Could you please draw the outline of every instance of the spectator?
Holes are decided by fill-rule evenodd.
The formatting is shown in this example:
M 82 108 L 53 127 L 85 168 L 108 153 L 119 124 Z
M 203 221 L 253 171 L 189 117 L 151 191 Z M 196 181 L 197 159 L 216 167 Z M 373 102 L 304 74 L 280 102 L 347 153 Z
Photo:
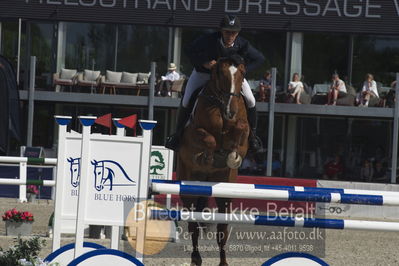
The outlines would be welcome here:
M 377 85 L 372 74 L 367 74 L 361 91 L 358 95 L 357 100 L 359 106 L 364 107 L 362 106 L 367 107 L 371 98 L 379 98 L 378 90 L 377 89 Z
M 158 86 L 158 89 L 156 94 L 157 96 L 164 95 L 171 96 L 171 90 L 173 82 L 180 79 L 180 75 L 176 70 L 176 66 L 174 63 L 170 63 L 168 68 L 168 72 L 164 75 L 166 76 L 161 76 L 161 80 Z
M 371 162 L 369 161 L 371 160 L 365 159 L 361 168 L 360 173 L 361 180 L 367 182 L 371 182 L 372 178 L 374 174 L 374 170 Z
M 302 82 L 300 80 L 299 74 L 294 72 L 291 83 L 290 81 L 288 87 L 288 92 L 289 92 L 291 97 L 293 97 L 297 104 L 301 104 L 300 99 L 301 94 L 304 90 L 304 86 Z
M 325 171 L 324 176 L 325 179 L 329 179 L 338 180 L 341 176 L 343 173 L 343 169 L 344 169 L 342 161 L 340 156 L 336 155 L 334 159 L 326 164 L 324 167 Z
M 279 154 L 277 153 L 273 153 L 272 170 L 272 174 L 277 177 L 281 176 L 281 162 L 279 158 Z
M 270 95 L 270 91 L 272 86 L 271 75 L 272 74 L 268 71 L 266 71 L 262 79 L 260 80 L 259 85 L 259 96 L 258 100 L 262 102 L 263 101 L 267 101 Z
M 383 166 L 382 162 L 381 161 L 377 161 L 375 165 L 375 169 L 373 175 L 373 181 L 381 182 L 385 182 L 387 181 L 387 177 L 386 170 Z
M 396 85 L 396 81 L 393 81 L 391 84 L 391 88 L 386 96 L 386 106 L 392 108 L 395 106 L 395 99 Z
M 239 170 L 240 174 L 247 175 L 252 174 L 256 168 L 257 164 L 256 164 L 255 160 L 252 155 L 247 155 L 244 159 L 241 166 Z
M 336 73 L 332 75 L 332 83 L 329 90 L 328 95 L 327 105 L 336 105 L 338 97 L 339 98 L 344 97 L 347 93 L 346 87 L 344 82 L 340 79 L 338 74 Z

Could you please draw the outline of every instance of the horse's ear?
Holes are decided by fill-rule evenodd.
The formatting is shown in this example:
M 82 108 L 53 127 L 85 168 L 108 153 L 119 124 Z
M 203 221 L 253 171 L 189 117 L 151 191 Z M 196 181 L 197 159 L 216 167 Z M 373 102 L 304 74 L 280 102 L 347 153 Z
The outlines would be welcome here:
M 74 158 L 71 157 L 67 158 L 67 161 L 71 163 L 72 161 L 73 163 L 73 159 Z
M 97 163 L 97 161 L 96 160 L 92 160 L 91 163 L 92 165 L 96 165 Z

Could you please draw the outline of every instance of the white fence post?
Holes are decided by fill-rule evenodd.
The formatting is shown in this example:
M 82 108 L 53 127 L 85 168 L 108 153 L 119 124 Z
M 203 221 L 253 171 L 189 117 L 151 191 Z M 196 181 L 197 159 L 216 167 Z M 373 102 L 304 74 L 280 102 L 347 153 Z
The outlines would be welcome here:
M 19 198 L 20 202 L 26 202 L 27 200 L 26 196 L 27 190 L 26 191 L 27 173 L 27 163 L 25 162 L 20 162 L 19 165 L 19 180 L 25 184 L 19 186 Z

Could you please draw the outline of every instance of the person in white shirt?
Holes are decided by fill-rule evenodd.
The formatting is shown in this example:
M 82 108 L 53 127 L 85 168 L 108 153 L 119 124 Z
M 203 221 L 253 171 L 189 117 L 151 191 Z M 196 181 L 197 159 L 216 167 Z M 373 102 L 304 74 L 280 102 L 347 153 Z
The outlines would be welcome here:
M 375 98 L 375 97 L 379 98 L 378 90 L 377 89 L 377 85 L 372 74 L 367 74 L 361 91 L 358 95 L 358 98 L 359 106 L 362 106 L 367 107 L 371 98 Z
M 300 80 L 300 77 L 298 73 L 294 73 L 291 82 L 289 82 L 288 87 L 288 91 L 290 94 L 295 100 L 297 104 L 301 104 L 300 99 L 301 93 L 303 92 L 304 88 L 303 84 Z
M 338 74 L 336 73 L 332 75 L 332 83 L 329 90 L 328 95 L 327 105 L 336 105 L 337 99 L 343 97 L 347 94 L 346 85 L 345 87 L 345 82 L 340 79 Z
M 174 63 L 170 63 L 168 68 L 168 72 L 164 75 L 166 76 L 161 76 L 161 82 L 159 83 L 158 90 L 156 94 L 158 96 L 160 96 L 163 92 L 164 91 L 166 92 L 165 95 L 171 96 L 171 90 L 173 82 L 180 79 L 180 74 L 175 70 L 177 69 L 175 64 Z

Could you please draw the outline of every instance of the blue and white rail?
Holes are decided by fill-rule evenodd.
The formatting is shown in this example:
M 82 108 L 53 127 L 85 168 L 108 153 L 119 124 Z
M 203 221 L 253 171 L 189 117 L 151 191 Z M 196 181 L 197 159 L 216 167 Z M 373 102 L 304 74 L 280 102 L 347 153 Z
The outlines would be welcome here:
M 399 206 L 399 192 L 359 190 L 349 189 L 317 188 L 289 186 L 279 186 L 233 183 L 218 183 L 210 182 L 188 181 L 152 180 L 151 188 L 153 192 L 164 194 L 186 195 L 199 196 L 254 199 L 269 200 L 319 202 L 332 203 L 355 204 L 387 206 Z
M 151 210 L 151 215 L 150 219 L 194 222 L 217 223 L 240 224 L 245 224 L 269 226 L 299 227 L 310 228 L 340 229 L 361 230 L 390 231 L 399 232 L 399 223 L 391 222 L 368 221 L 352 220 L 330 219 L 310 218 L 275 216 L 268 216 L 248 214 L 231 214 L 204 212 L 190 212 L 170 210 Z

